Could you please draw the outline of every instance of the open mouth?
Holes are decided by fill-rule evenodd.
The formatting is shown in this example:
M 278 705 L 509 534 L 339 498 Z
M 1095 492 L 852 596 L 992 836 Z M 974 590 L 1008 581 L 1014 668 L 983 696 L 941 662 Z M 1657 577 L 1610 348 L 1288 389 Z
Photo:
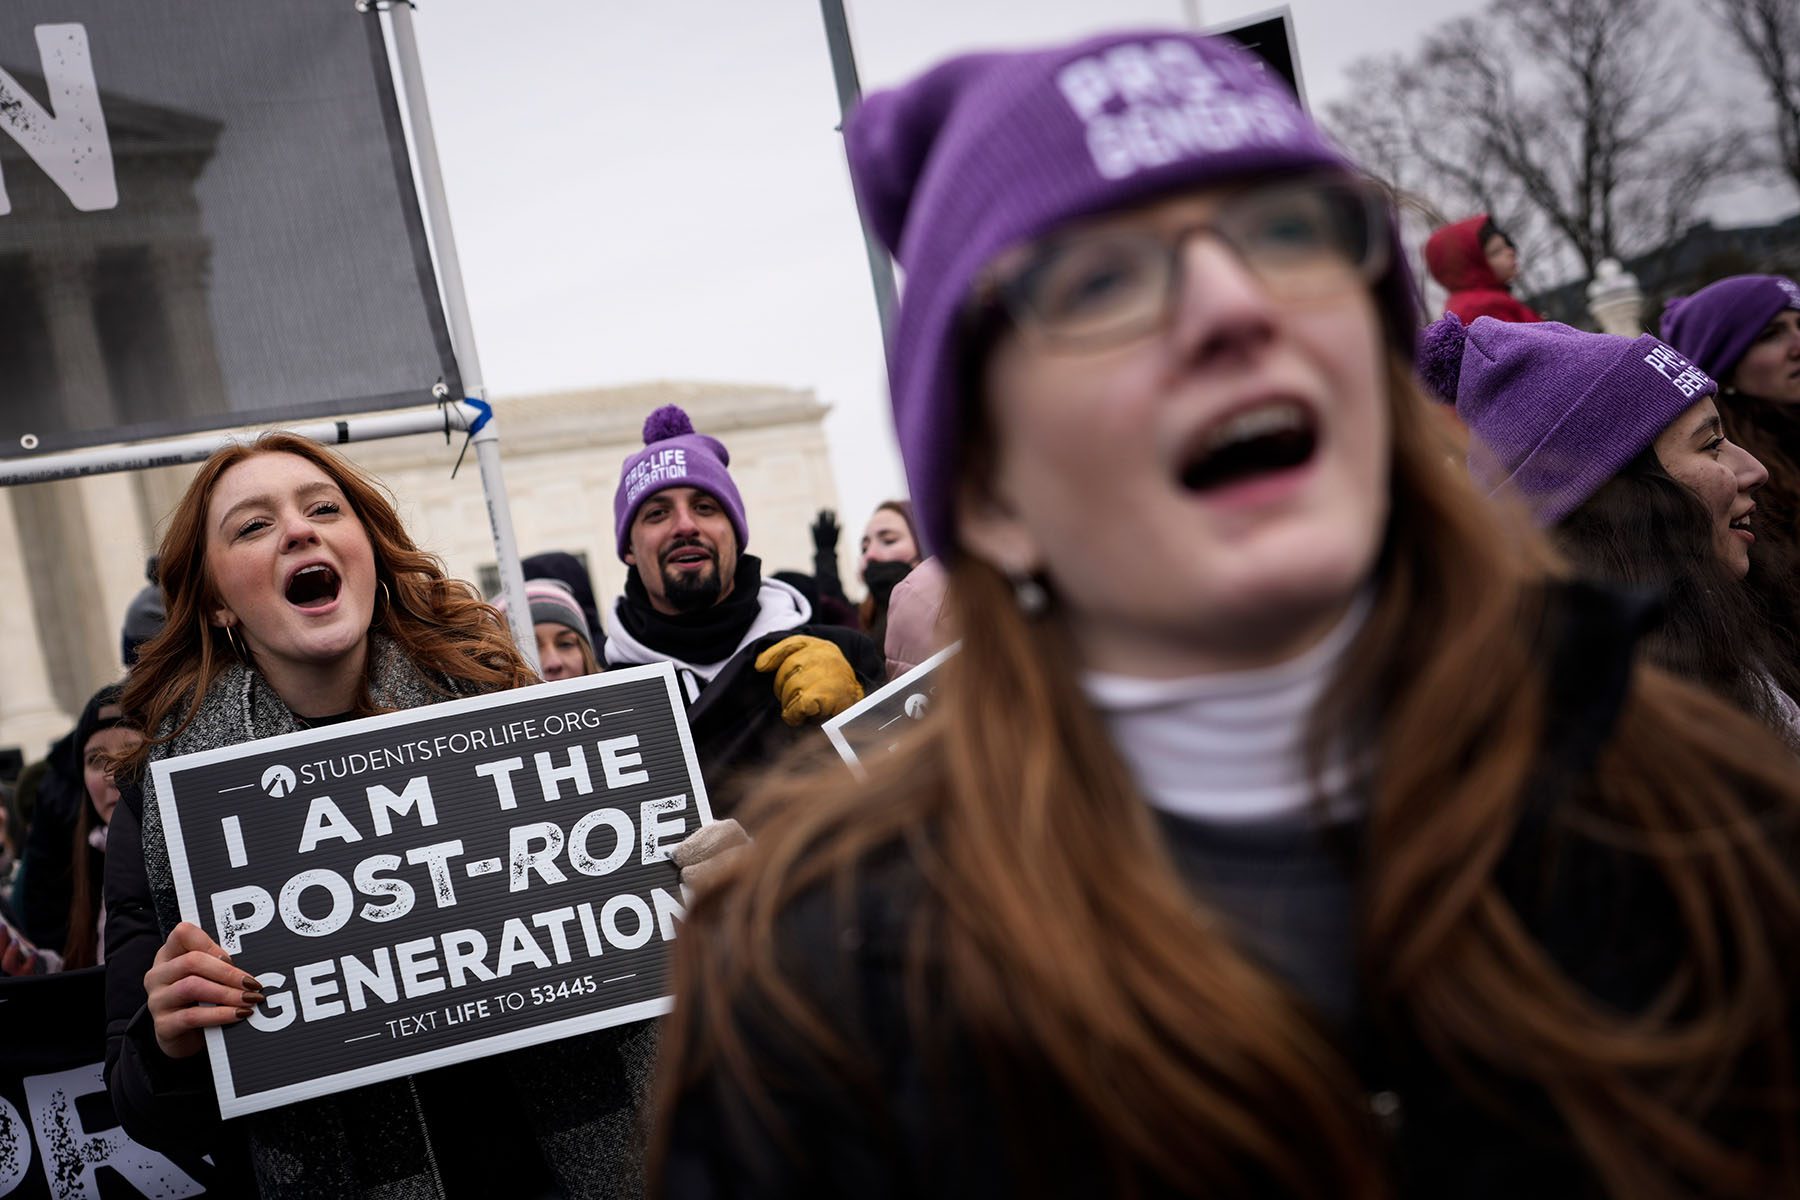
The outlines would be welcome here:
M 1183 487 L 1198 494 L 1300 467 L 1312 459 L 1318 444 L 1316 417 L 1305 405 L 1284 400 L 1241 411 L 1208 429 L 1187 458 L 1179 476 Z
M 284 594 L 289 603 L 303 609 L 319 608 L 328 605 L 337 599 L 341 584 L 338 574 L 326 564 L 313 564 L 298 571 L 289 580 Z
M 681 567 L 707 565 L 714 561 L 712 553 L 704 548 L 696 546 L 677 548 L 664 558 L 665 566 Z

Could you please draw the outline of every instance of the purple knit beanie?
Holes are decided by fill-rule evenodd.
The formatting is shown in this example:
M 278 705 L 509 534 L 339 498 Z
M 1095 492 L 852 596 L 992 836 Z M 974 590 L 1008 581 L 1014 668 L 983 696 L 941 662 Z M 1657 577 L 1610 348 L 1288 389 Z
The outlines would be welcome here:
M 1353 172 L 1353 166 L 1304 112 L 1279 76 L 1233 42 L 1186 33 L 1140 30 L 1034 52 L 976 54 L 950 59 L 901 88 L 870 95 L 844 127 L 852 177 L 866 220 L 905 269 L 905 288 L 889 353 L 890 384 L 898 437 L 926 545 L 938 555 L 954 551 L 953 500 L 959 468 L 958 320 L 978 273 L 1002 251 L 1043 235 L 1075 218 L 1149 202 L 1163 194 L 1259 174 L 1314 170 Z M 1410 358 L 1418 307 L 1403 254 L 1395 241 L 1379 292 L 1398 350 Z
M 1800 285 L 1784 277 L 1768 275 L 1740 275 L 1716 281 L 1690 296 L 1671 299 L 1665 304 L 1661 324 L 1662 338 L 1717 378 L 1729 375 L 1770 320 L 1786 308 L 1800 309 Z
M 1653 442 L 1684 410 L 1717 391 L 1717 384 L 1690 361 L 1650 334 L 1632 338 L 1584 332 L 1560 323 L 1517 324 L 1480 316 L 1467 327 L 1452 313 L 1425 329 L 1419 344 L 1419 371 L 1427 386 L 1454 406 L 1473 436 L 1468 465 L 1476 480 L 1492 492 L 1519 495 L 1542 527 L 1554 526 L 1580 506 Z
M 684 486 L 699 489 L 714 497 L 725 510 L 737 536 L 739 554 L 749 542 L 742 498 L 728 471 L 730 453 L 716 438 L 696 433 L 687 413 L 676 405 L 664 405 L 650 414 L 643 428 L 644 449 L 628 456 L 623 462 L 620 481 L 615 494 L 615 516 L 617 551 L 622 561 L 629 550 L 629 531 L 639 507 L 654 494 L 672 487 Z

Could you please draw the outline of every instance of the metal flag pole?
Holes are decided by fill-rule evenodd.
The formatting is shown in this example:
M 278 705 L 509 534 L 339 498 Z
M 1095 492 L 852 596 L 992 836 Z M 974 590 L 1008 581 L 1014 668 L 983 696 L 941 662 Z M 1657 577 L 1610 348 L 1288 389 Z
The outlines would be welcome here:
M 388 7 L 399 72 L 412 132 L 419 189 L 424 200 L 438 267 L 438 275 L 458 366 L 468 395 L 485 402 L 485 389 L 443 182 L 409 4 L 401 1 Z M 497 424 L 491 417 L 475 430 L 473 437 L 508 620 L 519 650 L 535 671 L 541 671 L 506 487 L 502 472 Z
M 840 111 L 840 131 L 844 120 L 861 99 L 861 88 L 843 0 L 821 0 L 821 8 L 832 65 Z M 885 348 L 891 342 L 897 308 L 897 290 L 892 259 L 871 231 L 858 203 L 870 271 Z
M 225 446 L 253 441 L 261 431 L 211 433 L 153 442 L 89 448 L 18 459 L 0 459 L 0 486 L 22 485 L 126 471 L 146 470 L 201 461 Z M 439 408 L 412 409 L 359 417 L 322 420 L 304 424 L 282 424 L 280 429 L 323 444 L 347 444 L 420 434 L 468 430 L 483 413 L 473 405 L 457 402 L 454 419 Z

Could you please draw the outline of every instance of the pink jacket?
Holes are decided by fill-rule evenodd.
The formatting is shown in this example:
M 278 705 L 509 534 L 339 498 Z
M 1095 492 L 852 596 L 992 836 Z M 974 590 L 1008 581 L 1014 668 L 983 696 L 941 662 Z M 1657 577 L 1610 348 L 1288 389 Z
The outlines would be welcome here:
M 940 625 L 940 615 L 947 586 L 947 575 L 937 558 L 931 557 L 921 562 L 894 588 L 889 603 L 885 641 L 886 667 L 890 681 L 916 666 L 954 640 Z

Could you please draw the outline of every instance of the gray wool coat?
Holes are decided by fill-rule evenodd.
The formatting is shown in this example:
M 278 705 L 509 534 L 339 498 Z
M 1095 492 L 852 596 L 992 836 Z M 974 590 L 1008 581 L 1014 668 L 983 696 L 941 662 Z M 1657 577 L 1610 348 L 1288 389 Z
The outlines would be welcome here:
M 196 1084 L 195 1059 L 177 1063 L 160 1054 L 144 999 L 142 975 L 180 917 L 153 781 L 145 772 L 141 807 L 123 803 L 112 834 L 110 861 L 134 833 L 141 837 L 142 856 L 126 854 L 107 875 L 108 907 L 128 915 L 108 930 L 108 1083 L 123 1126 L 142 1143 L 201 1153 L 220 1137 L 247 1136 L 250 1162 L 262 1196 L 373 1197 L 391 1200 L 448 1196 L 412 1078 L 385 1082 L 243 1118 L 222 1131 L 210 1087 Z M 516 1116 L 527 1123 L 556 1182 L 569 1197 L 617 1198 L 642 1196 L 648 1094 L 655 1053 L 655 1022 L 643 1022 L 508 1053 L 493 1062 L 506 1072 L 528 1111 Z M 176 737 L 151 752 L 158 759 L 291 733 L 303 726 L 256 670 L 234 661 L 215 680 L 197 717 Z M 387 638 L 372 633 L 369 691 L 378 708 L 398 710 L 439 702 L 470 690 L 424 672 Z M 173 718 L 159 732 L 172 732 Z

